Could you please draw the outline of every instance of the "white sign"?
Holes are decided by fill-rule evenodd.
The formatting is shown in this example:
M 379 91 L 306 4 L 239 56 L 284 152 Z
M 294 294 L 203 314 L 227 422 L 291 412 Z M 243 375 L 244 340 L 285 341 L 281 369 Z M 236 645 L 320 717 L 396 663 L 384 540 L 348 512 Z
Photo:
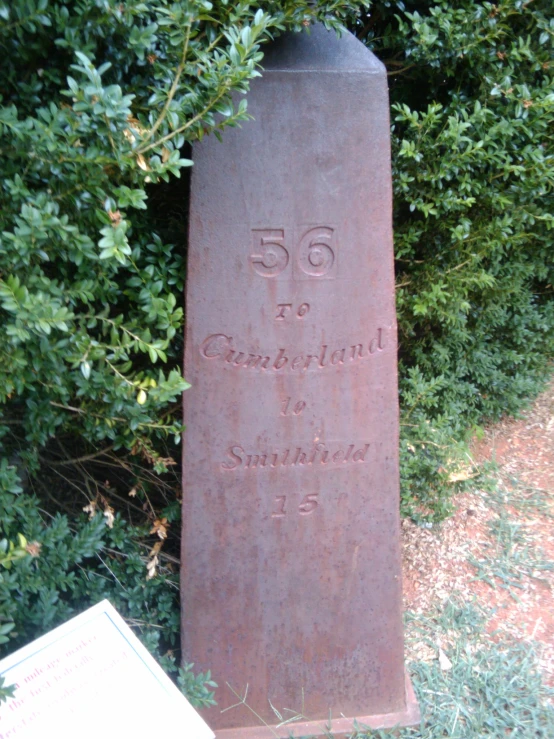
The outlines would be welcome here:
M 175 739 L 214 739 L 214 734 L 140 642 L 109 602 L 104 601 L 0 661 L 0 673 L 6 680 L 5 685 L 16 685 L 15 697 L 0 705 L 0 739 L 137 739 L 152 739 L 157 736 Z

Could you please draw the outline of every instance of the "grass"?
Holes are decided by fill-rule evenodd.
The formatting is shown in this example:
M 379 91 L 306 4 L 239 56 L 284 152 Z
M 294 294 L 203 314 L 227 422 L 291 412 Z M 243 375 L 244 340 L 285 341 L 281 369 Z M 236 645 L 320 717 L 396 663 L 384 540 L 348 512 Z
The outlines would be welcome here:
M 536 665 L 536 654 L 531 644 L 512 641 L 491 642 L 491 638 L 485 635 L 484 626 L 488 613 L 476 604 L 460 604 L 455 599 L 450 601 L 442 611 L 430 617 L 412 617 L 408 623 L 407 636 L 436 647 L 438 641 L 452 645 L 446 651 L 453 666 L 448 670 L 441 669 L 437 659 L 431 663 L 417 662 L 409 666 L 422 713 L 421 727 L 401 729 L 396 736 L 403 739 L 437 739 L 445 737 L 452 739 L 480 739 L 486 737 L 497 739 L 552 739 L 554 735 L 554 707 L 549 702 L 554 696 L 554 692 L 544 686 Z M 390 737 L 390 733 L 372 731 L 356 733 L 355 739 Z
M 455 616 L 449 626 L 460 637 L 449 654 L 453 666 L 449 671 L 442 670 L 438 663 L 416 663 L 410 666 L 422 713 L 422 726 L 400 730 L 397 736 L 416 739 L 438 739 L 443 736 L 452 739 L 470 739 L 516 737 L 520 739 L 552 739 L 554 735 L 554 707 L 548 703 L 554 692 L 545 687 L 536 668 L 536 656 L 531 645 L 518 642 L 483 643 L 476 637 L 477 631 L 469 632 L 462 628 L 456 631 Z M 364 737 L 386 737 L 384 732 L 357 733 L 356 739 Z M 477 613 L 473 606 L 462 606 L 459 611 L 466 619 L 472 609 L 474 618 Z M 414 625 L 430 635 L 428 623 L 419 623 Z
M 417 616 L 408 614 L 406 634 L 408 640 L 421 642 L 436 651 L 441 643 L 452 665 L 449 670 L 441 669 L 438 660 L 410 663 L 409 668 L 422 713 L 421 726 L 396 730 L 393 736 L 403 739 L 531 739 L 554 739 L 554 690 L 545 686 L 537 667 L 537 656 L 534 645 L 504 638 L 496 640 L 487 635 L 484 628 L 490 613 L 476 603 L 462 603 L 453 598 L 433 615 Z M 359 730 L 350 739 L 391 739 L 391 732 Z
M 545 686 L 537 667 L 537 655 L 533 645 L 512 640 L 491 638 L 484 630 L 490 613 L 476 603 L 462 603 L 453 598 L 433 615 L 417 616 L 407 614 L 407 640 L 416 641 L 435 650 L 442 644 L 451 663 L 450 669 L 442 669 L 437 660 L 411 663 L 409 668 L 422 713 L 421 726 L 394 730 L 394 737 L 401 739 L 526 739 L 554 739 L 554 690 Z M 360 730 L 350 739 L 391 739 L 391 732 Z
M 406 641 L 414 641 L 438 652 L 440 644 L 451 662 L 450 670 L 441 669 L 438 659 L 427 662 L 414 662 L 409 666 L 422 714 L 422 722 L 419 727 L 402 729 L 397 732 L 398 739 L 507 739 L 554 739 L 554 690 L 545 685 L 538 668 L 538 648 L 531 642 L 523 642 L 498 634 L 488 635 L 484 627 L 491 613 L 477 603 L 461 603 L 454 597 L 436 613 L 422 616 L 407 616 Z M 554 568 L 554 564 L 546 559 L 524 522 L 515 519 L 514 515 L 536 513 L 543 516 L 552 516 L 551 500 L 546 491 L 524 486 L 514 479 L 506 487 L 499 482 L 495 490 L 487 491 L 487 503 L 496 508 L 498 516 L 489 523 L 491 538 L 489 552 L 480 560 L 469 560 L 475 568 L 477 577 L 493 586 L 506 588 L 515 599 L 526 578 L 540 578 L 541 573 Z M 388 733 L 375 731 L 359 731 L 352 739 L 391 737 Z
M 554 570 L 554 564 L 545 558 L 540 548 L 536 546 L 531 535 L 523 523 L 512 520 L 505 510 L 501 510 L 499 517 L 489 523 L 491 536 L 490 555 L 480 560 L 470 557 L 469 562 L 476 568 L 476 577 L 486 582 L 494 589 L 498 585 L 508 590 L 517 601 L 517 593 L 514 589 L 523 588 L 523 583 L 526 578 L 540 579 L 541 572 Z
M 506 484 L 496 484 L 490 491 L 489 500 L 501 507 L 507 504 L 523 514 L 534 512 L 538 513 L 549 518 L 554 518 L 554 509 L 552 497 L 547 490 L 540 488 L 527 485 L 518 478 L 510 475 L 506 480 Z

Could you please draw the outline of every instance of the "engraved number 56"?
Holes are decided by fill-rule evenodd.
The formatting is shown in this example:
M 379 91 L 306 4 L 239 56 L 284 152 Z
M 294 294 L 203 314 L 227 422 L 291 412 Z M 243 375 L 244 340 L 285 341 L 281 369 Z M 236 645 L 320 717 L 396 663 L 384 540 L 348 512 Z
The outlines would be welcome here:
M 295 250 L 297 268 L 310 277 L 323 277 L 331 271 L 335 262 L 335 252 L 332 245 L 334 229 L 326 226 L 321 226 L 308 229 L 302 236 Z M 256 273 L 263 277 L 274 278 L 283 273 L 290 264 L 290 247 L 285 246 L 285 229 L 252 229 L 252 251 L 250 257 L 250 261 Z

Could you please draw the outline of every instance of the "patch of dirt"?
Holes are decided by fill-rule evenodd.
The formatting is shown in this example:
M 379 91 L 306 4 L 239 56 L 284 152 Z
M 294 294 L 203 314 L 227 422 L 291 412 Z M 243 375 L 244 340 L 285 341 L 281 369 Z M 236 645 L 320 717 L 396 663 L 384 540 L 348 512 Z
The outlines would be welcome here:
M 493 639 L 503 634 L 539 644 L 540 665 L 548 683 L 554 684 L 554 380 L 522 419 L 507 418 L 488 429 L 483 439 L 474 442 L 472 452 L 475 462 L 494 461 L 498 466 L 499 491 L 493 495 L 478 491 L 458 495 L 454 500 L 455 514 L 437 527 L 426 529 L 406 519 L 402 523 L 405 608 L 421 614 L 457 595 L 464 600 L 474 599 L 494 612 L 486 627 Z M 415 644 L 408 647 L 408 658 L 429 660 L 438 658 L 438 650 Z

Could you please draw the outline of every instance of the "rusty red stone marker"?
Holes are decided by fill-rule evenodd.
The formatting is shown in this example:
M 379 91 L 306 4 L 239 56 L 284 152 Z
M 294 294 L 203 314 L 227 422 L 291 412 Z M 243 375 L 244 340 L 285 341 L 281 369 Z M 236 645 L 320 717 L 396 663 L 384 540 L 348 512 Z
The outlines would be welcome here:
M 287 36 L 268 53 L 264 75 L 252 85 L 248 108 L 256 119 L 226 133 L 222 144 L 212 137 L 195 148 L 188 267 L 185 373 L 193 388 L 185 393 L 182 591 L 184 655 L 198 669 L 211 669 L 217 684 L 218 707 L 203 713 L 219 739 L 256 739 L 321 734 L 329 722 L 336 735 L 351 731 L 353 719 L 373 727 L 415 723 L 418 710 L 404 674 L 398 503 L 398 417 L 388 97 L 385 68 L 350 34 L 339 39 L 320 25 L 307 34 Z M 246 702 L 273 730 L 269 729 L 244 705 L 221 711 L 239 702 L 248 687 Z M 300 713 L 302 720 L 278 727 Z

